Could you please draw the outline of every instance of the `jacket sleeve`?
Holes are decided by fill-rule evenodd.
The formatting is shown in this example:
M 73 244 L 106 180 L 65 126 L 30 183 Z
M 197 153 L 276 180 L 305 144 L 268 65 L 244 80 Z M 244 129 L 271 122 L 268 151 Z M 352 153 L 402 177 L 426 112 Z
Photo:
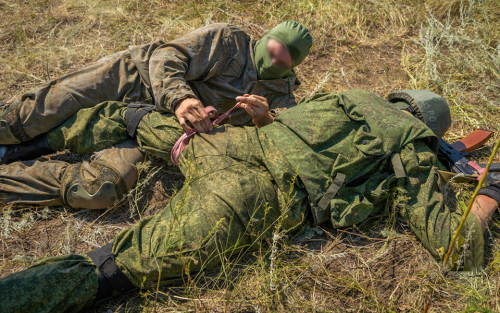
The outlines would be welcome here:
M 293 95 L 290 96 L 286 95 L 276 95 L 273 97 L 271 96 L 272 100 L 270 102 L 269 100 L 269 105 L 270 113 L 274 116 L 276 116 L 281 112 L 289 108 L 293 107 L 297 104 Z
M 205 80 L 215 76 L 228 64 L 237 49 L 236 36 L 247 35 L 241 31 L 235 32 L 228 24 L 212 24 L 197 30 L 158 47 L 151 56 L 149 67 L 152 88 L 156 106 L 159 111 L 173 112 L 177 104 L 188 97 L 197 98 L 187 82 Z
M 284 111 L 297 105 L 295 98 L 295 97 L 290 91 L 290 94 L 272 93 L 268 94 L 265 96 L 268 101 L 269 107 L 270 112 L 272 116 L 276 117 L 280 113 Z
M 406 201 L 398 205 L 399 213 L 429 252 L 435 257 L 441 259 L 447 251 L 452 238 L 462 218 L 461 209 L 453 210 L 445 204 L 444 188 L 441 184 L 441 179 L 436 166 L 436 156 L 424 142 L 418 140 L 406 145 L 401 152 L 401 157 L 407 176 L 404 197 Z M 480 224 L 473 214 L 469 215 L 455 245 L 451 259 L 451 264 L 460 263 L 468 270 L 482 266 L 484 255 L 484 240 Z M 447 193 L 453 192 L 451 187 L 447 187 Z M 462 247 L 468 247 L 467 251 L 461 251 Z M 445 198 L 456 198 L 452 194 Z M 454 204 L 447 201 L 448 204 Z

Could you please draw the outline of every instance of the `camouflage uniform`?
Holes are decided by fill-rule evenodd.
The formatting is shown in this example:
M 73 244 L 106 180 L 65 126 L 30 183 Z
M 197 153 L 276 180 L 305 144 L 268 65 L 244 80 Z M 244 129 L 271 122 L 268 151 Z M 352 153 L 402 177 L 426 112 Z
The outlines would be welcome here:
M 214 106 L 219 112 L 225 112 L 235 104 L 235 97 L 248 93 L 267 97 L 271 108 L 294 106 L 295 102 L 292 92 L 298 87 L 299 83 L 293 73 L 285 78 L 270 80 L 258 80 L 254 60 L 254 48 L 257 41 L 250 38 L 246 33 L 234 26 L 226 24 L 212 24 L 169 42 L 158 41 L 140 46 L 132 46 L 127 50 L 105 57 L 94 64 L 38 87 L 22 96 L 21 102 L 4 108 L 0 121 L 0 144 L 11 144 L 24 141 L 49 131 L 63 123 L 81 109 L 92 107 L 104 101 L 121 101 L 127 103 L 152 97 L 157 110 L 164 112 L 172 112 L 178 103 L 188 97 L 198 98 L 206 106 Z M 241 125 L 250 123 L 251 119 L 245 111 L 231 114 L 231 125 Z
M 375 94 L 358 90 L 353 90 L 342 94 L 321 94 L 280 115 L 274 123 L 260 129 L 225 126 L 216 128 L 211 133 L 195 135 L 180 157 L 180 167 L 186 178 L 184 187 L 160 214 L 145 218 L 116 236 L 112 250 L 116 263 L 132 284 L 138 287 L 145 282 L 165 281 L 185 274 L 209 268 L 220 262 L 221 254 L 227 257 L 257 248 L 261 240 L 269 237 L 279 223 L 284 230 L 292 230 L 303 221 L 307 210 L 311 209 L 316 222 L 330 222 L 333 227 L 343 227 L 358 223 L 383 208 L 392 187 L 401 186 L 407 189 L 408 203 L 398 212 L 433 256 L 440 258 L 447 247 L 462 215 L 445 207 L 439 188 L 439 176 L 434 165 L 435 155 L 428 145 L 432 146 L 436 137 L 423 123 L 399 111 Z M 92 261 L 85 255 L 67 255 L 41 260 L 25 271 L 8 276 L 0 280 L 0 289 L 4 291 L 4 300 L 0 304 L 2 311 L 9 312 L 23 309 L 27 312 L 74 311 L 92 303 L 98 291 L 98 276 Z M 481 266 L 483 243 L 479 222 L 471 215 L 459 240 L 463 242 L 467 228 L 474 229 L 466 262 L 470 266 Z M 330 201 L 329 209 L 324 212 L 317 207 L 341 172 L 346 176 L 339 193 Z M 394 153 L 400 153 L 402 166 L 397 172 L 404 170 L 405 178 L 394 173 L 390 160 Z
M 170 161 L 170 152 L 174 144 L 184 131 L 173 114 L 153 111 L 145 115 L 138 126 L 135 140 L 129 139 L 126 130 L 127 126 L 122 116 L 127 108 L 127 103 L 110 101 L 101 103 L 95 107 L 81 110 L 61 126 L 48 133 L 48 140 L 56 152 L 68 149 L 74 153 L 89 154 L 96 150 L 101 150 L 94 155 L 91 162 L 72 164 L 61 161 L 50 161 L 46 162 L 32 161 L 18 162 L 0 166 L 0 197 L 5 204 L 33 204 L 53 206 L 65 205 L 77 208 L 102 209 L 110 206 L 118 199 L 124 196 L 135 184 L 138 174 L 134 165 L 144 159 L 144 152 L 148 152 L 166 160 Z M 82 183 L 76 188 L 77 196 L 73 191 L 78 180 Z
M 0 197 L 3 203 L 30 204 L 52 206 L 68 205 L 74 208 L 103 209 L 109 207 L 126 194 L 136 183 L 138 176 L 138 172 L 134 165 L 144 159 L 144 154 L 137 149 L 137 143 L 133 140 L 127 140 L 119 144 L 109 147 L 92 156 L 91 162 L 85 161 L 81 163 L 71 164 L 61 161 L 48 161 L 44 162 L 36 161 L 15 162 L 11 164 L 0 166 Z
M 124 118 L 127 107 L 126 103 L 110 101 L 99 104 L 92 108 L 81 110 L 65 123 L 47 134 L 47 139 L 52 148 L 56 151 L 63 151 L 67 149 L 72 153 L 83 154 L 90 154 L 110 146 L 124 141 L 130 138 L 127 133 L 127 125 Z M 141 150 L 155 155 L 166 160 L 170 161 L 170 152 L 177 140 L 184 132 L 174 114 L 153 111 L 146 114 L 140 121 L 136 130 L 136 140 Z
M 188 97 L 198 98 L 205 106 L 213 106 L 220 112 L 224 112 L 234 106 L 236 97 L 248 93 L 267 97 L 271 109 L 291 107 L 296 104 L 292 93 L 300 84 L 293 72 L 285 78 L 266 80 L 258 80 L 254 58 L 254 49 L 256 42 L 240 29 L 228 24 L 212 24 L 167 43 L 160 41 L 133 47 L 102 59 L 95 64 L 44 85 L 24 95 L 21 103 L 4 108 L 3 114 L 0 118 L 0 145 L 24 141 L 46 132 L 48 144 L 55 152 L 67 149 L 75 153 L 91 153 L 122 142 L 128 139 L 124 117 L 127 102 L 145 100 L 154 95 L 149 101 L 155 104 L 158 111 L 148 114 L 140 124 L 138 141 L 142 151 L 150 152 L 169 160 L 170 150 L 182 131 L 172 111 L 178 103 Z M 86 180 L 78 174 L 68 172 L 81 169 L 81 165 L 70 166 L 60 163 L 36 164 L 40 172 L 32 166 L 28 169 L 33 175 L 21 175 L 17 181 L 18 173 L 33 163 L 1 166 L 0 184 L 17 180 L 8 190 L 13 195 L 4 197 L 4 203 L 47 203 L 32 200 L 37 199 L 52 199 L 55 190 L 60 186 L 65 200 L 64 190 L 72 189 L 64 184 L 66 180 L 54 179 L 49 182 L 53 188 L 45 193 L 47 181 L 36 179 L 42 177 L 46 167 L 56 168 L 60 171 L 66 168 L 66 176 Z M 110 204 L 109 199 L 123 196 L 130 188 L 123 188 L 123 184 L 115 184 L 109 192 L 99 197 L 93 195 L 103 187 L 95 184 L 108 182 L 104 176 L 99 176 L 103 171 L 121 172 L 116 167 L 127 167 L 124 172 L 136 172 L 130 159 L 135 159 L 140 150 L 129 150 L 133 155 L 120 154 L 124 159 L 101 157 L 101 165 L 94 168 L 95 163 L 89 164 L 89 170 L 97 173 L 92 188 L 82 187 L 81 196 L 90 200 L 86 206 L 80 201 L 80 207 L 93 208 L 102 208 Z M 239 126 L 252 124 L 251 117 L 244 109 L 232 111 L 225 122 Z M 34 187 L 24 190 L 13 187 L 23 185 Z M 121 102 L 104 102 L 109 100 L 117 100 Z

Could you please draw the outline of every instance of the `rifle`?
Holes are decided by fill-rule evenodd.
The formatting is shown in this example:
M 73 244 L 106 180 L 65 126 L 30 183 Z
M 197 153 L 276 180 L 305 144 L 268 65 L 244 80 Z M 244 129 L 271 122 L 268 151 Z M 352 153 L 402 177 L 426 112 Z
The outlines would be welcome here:
M 486 168 L 486 164 L 479 164 L 473 161 L 469 161 L 466 157 L 470 156 L 466 151 L 470 152 L 484 144 L 492 136 L 493 132 L 481 130 L 475 130 L 473 133 L 460 141 L 452 144 L 449 144 L 441 138 L 439 141 L 438 157 L 444 165 L 451 169 L 454 173 L 468 175 L 466 176 L 475 175 L 479 175 L 482 169 Z M 500 163 L 493 163 L 488 171 L 492 172 L 500 172 Z M 457 150 L 456 148 L 460 149 L 461 151 Z

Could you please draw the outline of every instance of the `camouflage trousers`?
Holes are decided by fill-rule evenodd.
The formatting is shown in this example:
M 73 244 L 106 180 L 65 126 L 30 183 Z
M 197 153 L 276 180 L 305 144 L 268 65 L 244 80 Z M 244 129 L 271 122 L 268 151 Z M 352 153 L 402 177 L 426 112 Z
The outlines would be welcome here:
M 11 164 L 0 166 L 0 198 L 3 203 L 10 204 L 28 204 L 52 206 L 68 205 L 74 208 L 101 209 L 109 207 L 126 194 L 136 183 L 138 176 L 138 172 L 134 165 L 144 159 L 144 154 L 137 149 L 137 143 L 133 140 L 127 140 L 121 143 L 102 150 L 92 156 L 90 162 L 85 161 L 81 163 L 72 164 L 62 161 L 35 161 L 15 162 Z
M 134 285 L 139 287 L 159 280 L 163 282 L 212 267 L 227 258 L 257 249 L 275 231 L 292 230 L 304 221 L 307 208 L 307 193 L 294 179 L 296 173 L 273 142 L 260 135 L 256 128 L 239 128 L 227 126 L 217 128 L 209 134 L 198 135 L 193 138 L 180 157 L 180 168 L 186 177 L 183 188 L 173 198 L 166 208 L 158 215 L 144 218 L 133 226 L 119 233 L 115 238 L 112 251 L 119 267 Z M 83 254 L 52 257 L 41 260 L 25 270 L 6 277 L 0 280 L 0 289 L 3 293 L 3 299 L 0 303 L 0 312 L 74 312 L 93 302 L 98 290 L 98 276 L 95 266 L 88 256 Z
M 151 97 L 146 85 L 142 80 L 136 66 L 130 57 L 130 53 L 126 50 L 105 57 L 91 65 L 62 77 L 44 84 L 30 91 L 23 95 L 20 102 L 2 108 L 0 116 L 0 144 L 12 144 L 28 140 L 36 136 L 47 132 L 62 124 L 81 109 L 92 107 L 101 102 L 112 100 L 127 102 L 141 100 Z
M 225 259 L 256 248 L 280 225 L 281 229 L 292 230 L 302 223 L 309 207 L 307 194 L 294 170 L 274 142 L 255 128 L 240 128 L 226 126 L 217 128 L 212 133 L 195 135 L 180 157 L 180 167 L 186 178 L 184 186 L 160 214 L 142 219 L 135 225 L 116 235 L 112 251 L 119 267 L 136 287 L 160 280 L 165 281 L 212 267 Z M 26 270 L 8 276 L 0 280 L 0 289 L 3 293 L 3 299 L 0 303 L 0 312 L 73 312 L 92 304 L 98 290 L 98 274 L 92 261 L 85 254 L 52 257 L 40 260 Z M 427 204 L 410 209 L 404 207 L 398 213 L 432 254 L 438 258 L 442 256 L 440 251 L 445 251 L 462 214 L 449 210 L 443 203 L 443 197 L 436 181 L 438 174 L 430 161 L 434 156 L 424 144 L 410 144 L 402 149 L 401 156 L 407 172 L 412 173 L 410 177 L 412 188 L 424 188 L 415 201 Z M 465 225 L 462 240 L 470 233 L 469 244 L 471 262 L 479 265 L 483 258 L 483 240 L 480 225 L 471 214 Z
M 72 153 L 81 154 L 89 154 L 119 143 L 130 138 L 127 133 L 127 125 L 124 118 L 127 107 L 126 103 L 114 101 L 105 101 L 91 108 L 81 110 L 58 127 L 47 133 L 47 139 L 51 147 L 56 151 L 63 151 L 67 149 Z M 176 141 L 185 133 L 174 114 L 162 112 L 153 111 L 148 113 L 141 119 L 136 131 L 136 140 L 141 150 L 170 161 L 170 153 Z
M 172 147 L 184 131 L 173 114 L 153 111 L 145 115 L 138 126 L 135 140 L 130 139 L 126 130 L 127 126 L 123 117 L 127 108 L 126 102 L 107 101 L 90 108 L 82 109 L 60 126 L 47 133 L 48 142 L 55 151 L 63 151 L 67 149 L 74 153 L 89 154 L 97 152 L 92 162 L 84 162 L 80 164 L 71 164 L 59 161 L 41 162 L 36 161 L 20 162 L 0 166 L 0 198 L 4 204 L 21 203 L 53 206 L 68 205 L 74 208 L 100 209 L 107 207 L 113 203 L 102 198 L 121 198 L 131 189 L 137 178 L 137 171 L 134 166 L 144 159 L 142 152 L 147 152 L 169 161 Z M 84 180 L 80 185 L 80 200 L 71 199 L 75 179 Z M 114 185 L 115 193 L 111 190 L 104 194 L 92 196 L 100 191 L 104 191 L 103 186 L 111 181 Z

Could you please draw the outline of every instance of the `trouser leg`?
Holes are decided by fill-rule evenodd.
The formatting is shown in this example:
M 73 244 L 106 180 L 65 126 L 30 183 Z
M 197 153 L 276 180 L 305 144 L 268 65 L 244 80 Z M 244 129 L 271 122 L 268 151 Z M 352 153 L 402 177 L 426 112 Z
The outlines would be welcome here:
M 63 123 L 81 109 L 91 107 L 101 102 L 114 100 L 126 102 L 135 101 L 148 97 L 148 94 L 137 69 L 127 50 L 103 58 L 94 64 L 42 85 L 24 94 L 20 103 L 7 107 L 0 119 L 0 144 L 11 144 L 29 140 L 40 134 L 47 132 Z
M 194 137 L 180 158 L 181 169 L 186 175 L 186 181 L 182 189 L 161 213 L 156 216 L 143 219 L 133 226 L 117 235 L 114 242 L 113 251 L 117 263 L 121 269 L 136 286 L 140 286 L 146 277 L 146 283 L 180 277 L 185 274 L 211 268 L 226 259 L 257 248 L 281 225 L 279 231 L 292 229 L 303 222 L 307 206 L 307 195 L 303 189 L 292 188 L 293 200 L 282 196 L 291 190 L 289 185 L 283 190 L 279 189 L 268 172 L 260 164 L 264 154 L 258 151 L 259 143 L 256 136 L 249 140 L 243 128 L 232 128 L 236 133 L 228 134 L 223 126 L 214 132 Z M 252 140 L 255 144 L 256 149 L 252 148 Z
M 122 142 L 129 139 L 126 130 L 126 124 L 122 115 L 127 106 L 127 103 L 112 101 L 105 101 L 94 106 L 94 107 L 81 110 L 70 118 L 60 126 L 47 133 L 47 140 L 50 146 L 56 151 L 62 151 L 69 149 L 71 153 L 84 154 L 89 154 Z
M 160 214 L 142 219 L 135 225 L 121 232 L 116 236 L 112 250 L 116 264 L 135 287 L 141 287 L 145 283 L 180 277 L 187 273 L 207 269 L 243 252 L 254 250 L 281 225 L 280 231 L 292 229 L 302 222 L 307 208 L 307 195 L 304 190 L 299 188 L 279 190 L 266 170 L 260 166 L 264 154 L 260 154 L 249 144 L 257 139 L 248 140 L 239 129 L 236 141 L 231 143 L 226 132 L 217 132 L 198 137 L 186 148 L 180 159 L 183 172 L 189 173 L 183 188 Z M 15 295 L 9 295 L 9 299 L 24 299 L 19 304 L 29 312 L 66 311 L 70 309 L 76 311 L 86 303 L 90 304 L 98 296 L 99 276 L 94 265 L 86 255 L 64 256 L 42 260 L 37 267 L 8 276 L 0 281 L 0 286 L 13 286 Z M 57 291 L 53 301 L 46 301 L 46 294 L 35 289 L 39 285 L 44 286 L 51 285 L 51 292 Z M 2 303 L 6 309 L 21 307 L 14 300 Z M 291 207 L 289 199 L 281 199 L 283 193 L 291 191 L 294 196 Z M 45 283 L 37 284 L 38 279 Z M 59 281 L 64 285 L 59 288 Z
M 91 161 L 74 164 L 58 161 L 41 162 L 37 161 L 17 162 L 7 165 L 0 166 L 0 196 L 3 203 L 32 204 L 53 206 L 68 205 L 74 208 L 97 209 L 103 209 L 111 206 L 118 200 L 124 197 L 134 185 L 138 177 L 138 172 L 134 165 L 144 160 L 144 154 L 137 148 L 137 144 L 132 140 L 128 140 L 103 150 L 93 155 Z
M 180 277 L 188 271 L 198 271 L 212 267 L 228 257 L 236 256 L 243 251 L 256 249 L 260 241 L 270 236 L 281 213 L 274 186 L 265 174 L 258 170 L 253 170 L 244 165 L 233 164 L 230 169 L 215 172 L 207 176 L 197 179 L 182 189 L 159 215 L 143 219 L 133 226 L 123 231 L 116 237 L 113 248 L 116 263 L 134 286 L 139 287 L 154 281 Z M 37 266 L 6 277 L 0 280 L 0 290 L 9 289 L 7 293 L 8 298 L 0 303 L 1 312 L 14 312 L 18 310 L 25 312 L 75 312 L 86 304 L 91 304 L 97 295 L 99 285 L 95 265 L 85 256 L 80 255 L 74 256 L 69 255 L 42 260 Z M 219 160 L 223 163 L 229 160 Z
M 2 301 L 0 301 L 0 312 L 24 312 L 28 313 L 63 312 L 77 312 L 85 306 L 93 303 L 98 291 L 98 276 L 95 265 L 87 255 L 66 255 L 42 259 L 27 269 L 0 279 L 0 289 L 2 293 Z
M 125 102 L 107 101 L 98 104 L 93 107 L 80 110 L 74 115 L 61 125 L 47 133 L 40 135 L 29 141 L 14 145 L 6 145 L 0 146 L 0 164 L 6 164 L 20 160 L 28 160 L 36 158 L 42 155 L 54 153 L 56 151 L 62 151 L 68 149 L 73 153 L 82 154 L 89 154 L 122 142 L 128 139 L 126 131 L 127 126 L 124 120 L 121 116 L 122 112 L 127 106 Z
M 405 187 L 408 192 L 408 202 L 399 209 L 399 213 L 431 254 L 441 260 L 448 250 L 452 238 L 462 218 L 462 213 L 460 209 L 454 210 L 445 204 L 446 202 L 442 193 L 440 177 L 434 164 L 435 155 L 423 142 L 417 141 L 404 147 L 401 152 L 401 157 L 408 176 L 409 184 Z M 450 264 L 459 266 L 466 270 L 476 269 L 484 264 L 484 239 L 480 223 L 474 215 L 470 213 L 454 247 Z
M 273 185 L 266 175 L 242 165 L 233 164 L 231 168 L 209 174 L 185 186 L 159 215 L 141 220 L 138 224 L 120 233 L 115 240 L 113 250 L 116 262 L 134 285 L 140 286 L 145 277 L 147 283 L 181 277 L 189 272 L 195 272 L 213 267 L 224 259 L 236 256 L 243 251 L 251 251 L 257 248 L 261 240 L 268 238 L 274 229 L 273 223 L 277 222 L 280 212 L 277 195 Z
M 144 160 L 144 154 L 137 147 L 137 143 L 132 140 L 128 140 L 103 150 L 93 155 L 91 162 L 85 162 L 69 166 L 62 177 L 61 188 L 61 193 L 64 201 L 70 206 L 74 208 L 97 209 L 103 209 L 114 205 L 115 202 L 123 198 L 134 185 L 138 177 L 138 172 L 134 165 Z
M 81 110 L 62 125 L 49 132 L 46 137 L 49 144 L 55 151 L 62 151 L 68 148 L 72 153 L 89 154 L 121 142 L 129 138 L 127 134 L 127 126 L 124 117 L 127 106 L 125 102 L 107 101 L 90 108 Z M 170 153 L 176 141 L 181 137 L 184 132 L 174 114 L 153 111 L 146 114 L 139 123 L 136 132 L 136 138 L 141 150 L 150 153 L 166 160 L 170 160 Z
M 64 204 L 61 194 L 61 180 L 66 170 L 70 164 L 60 161 L 50 161 L 46 162 L 34 161 L 28 161 L 24 162 L 17 162 L 7 165 L 0 166 L 0 198 L 2 202 L 7 204 L 16 203 L 34 204 L 52 206 L 60 206 Z
M 170 162 L 171 158 L 170 156 L 172 148 L 185 131 L 183 130 L 174 114 L 166 113 L 161 113 L 156 111 L 152 111 L 145 115 L 142 119 L 137 128 L 137 133 L 136 138 L 141 150 L 147 152 Z

